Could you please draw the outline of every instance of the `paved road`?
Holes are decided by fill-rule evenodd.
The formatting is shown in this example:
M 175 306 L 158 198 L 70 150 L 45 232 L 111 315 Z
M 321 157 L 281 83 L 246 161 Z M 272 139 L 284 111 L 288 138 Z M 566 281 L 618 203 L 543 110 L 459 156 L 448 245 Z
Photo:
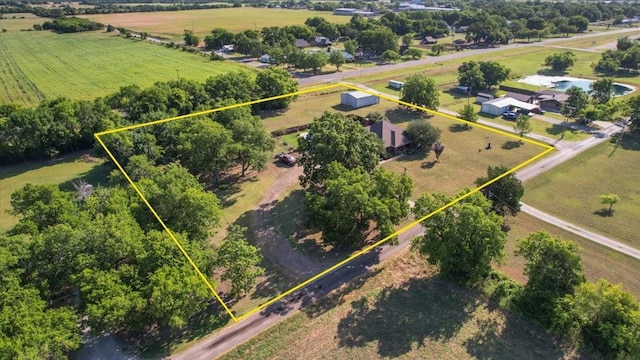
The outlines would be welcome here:
M 634 248 L 601 235 L 589 231 L 541 211 L 523 203 L 521 203 L 521 211 L 566 230 L 615 250 L 624 254 L 640 260 L 640 250 Z
M 399 246 L 383 246 L 378 249 L 362 256 L 311 284 L 302 290 L 304 295 L 290 300 L 282 300 L 261 313 L 257 313 L 206 338 L 194 346 L 170 358 L 174 360 L 200 360 L 216 358 L 284 319 L 294 314 L 302 307 L 307 305 L 332 290 L 367 272 L 372 266 L 388 258 L 409 245 L 412 238 L 422 233 L 423 229 L 418 225 L 399 235 Z M 567 40 L 565 39 L 550 39 L 539 43 L 509 45 L 502 47 L 459 52 L 447 55 L 391 65 L 362 69 L 355 72 L 338 73 L 299 79 L 300 85 L 337 82 L 346 76 L 358 76 L 460 58 L 498 51 L 507 48 L 533 46 Z M 609 126 L 601 135 L 577 142 L 560 142 L 556 144 L 557 152 L 517 172 L 517 176 L 524 181 L 542 173 L 588 149 L 606 140 L 608 136 L 620 130 Z M 616 250 L 621 251 L 634 257 L 638 256 L 638 250 L 629 247 L 597 234 L 592 233 L 529 207 L 523 203 L 523 211 L 570 231 L 575 230 L 580 235 Z M 638 29 L 624 29 L 606 32 L 606 34 L 624 33 Z M 555 140 L 541 136 L 541 141 Z M 597 33 L 583 36 L 594 37 L 601 35 Z M 487 125 L 495 126 L 495 124 L 489 123 Z

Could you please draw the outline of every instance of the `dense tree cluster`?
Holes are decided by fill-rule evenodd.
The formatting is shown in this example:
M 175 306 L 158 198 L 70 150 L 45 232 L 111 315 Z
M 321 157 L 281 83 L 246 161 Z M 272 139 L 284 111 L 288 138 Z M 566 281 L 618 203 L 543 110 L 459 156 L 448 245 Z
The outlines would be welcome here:
M 297 83 L 285 70 L 273 68 L 259 73 L 257 79 L 244 72 L 233 72 L 210 78 L 203 83 L 182 79 L 176 81 L 160 82 L 149 88 L 143 89 L 136 85 L 121 87 L 119 91 L 103 99 L 99 98 L 94 101 L 74 101 L 63 98 L 43 101 L 39 106 L 33 109 L 10 105 L 0 106 L 0 164 L 16 163 L 30 159 L 40 159 L 71 151 L 90 148 L 94 144 L 93 133 L 134 123 L 145 122 L 258 99 L 291 93 L 297 91 Z M 274 147 L 261 123 L 252 113 L 261 109 L 283 109 L 296 97 L 286 97 L 281 99 L 261 103 L 253 109 L 238 109 L 211 114 L 212 119 L 224 125 L 230 136 L 229 166 L 241 164 L 243 173 L 250 167 L 260 169 L 265 159 L 257 154 L 269 151 Z M 116 134 L 105 138 L 120 160 L 126 161 L 132 155 L 143 154 L 154 161 L 168 161 L 177 157 L 177 139 L 166 137 L 163 131 L 172 131 L 175 124 Z
M 211 302 L 211 293 L 158 221 L 141 202 L 133 189 L 124 186 L 122 175 L 114 170 L 109 186 L 95 189 L 91 192 L 71 193 L 59 190 L 55 185 L 28 185 L 11 195 L 11 214 L 18 216 L 18 224 L 5 236 L 0 236 L 0 272 L 2 279 L 3 301 L 0 334 L 0 348 L 3 354 L 36 354 L 55 357 L 80 346 L 79 319 L 85 315 L 93 331 L 142 331 L 156 325 L 181 329 L 193 315 L 204 310 Z M 219 267 L 225 269 L 223 279 L 232 281 L 232 296 L 238 296 L 251 289 L 262 272 L 260 251 L 247 243 L 242 229 L 234 229 L 218 251 L 208 243 L 209 236 L 219 224 L 221 209 L 219 199 L 178 163 L 155 167 L 145 156 L 132 157 L 126 169 L 165 224 L 171 229 L 180 245 L 214 286 L 213 272 Z M 39 328 L 36 334 L 32 330 L 35 326 Z M 13 340 L 6 344 L 6 336 Z
M 490 61 L 483 61 L 479 62 L 471 61 L 467 61 L 458 67 L 458 81 L 460 85 L 466 86 L 472 89 L 472 91 L 478 91 L 489 88 L 493 86 L 498 85 L 509 78 L 511 70 L 505 66 L 496 62 Z
M 325 113 L 319 118 L 314 119 L 306 138 L 299 140 L 299 163 L 305 170 L 299 181 L 306 189 L 305 205 L 307 206 L 312 224 L 321 231 L 324 242 L 340 246 L 347 247 L 360 244 L 374 230 L 380 237 L 385 237 L 393 233 L 393 227 L 408 215 L 409 206 L 407 201 L 412 193 L 412 181 L 406 174 L 400 175 L 376 168 L 384 150 L 380 139 L 374 134 L 368 131 L 358 122 L 337 113 Z
M 621 69 L 628 71 L 638 71 L 640 64 L 640 43 L 636 40 L 629 39 L 628 37 L 622 37 L 618 39 L 616 50 L 608 50 L 603 53 L 601 58 L 593 68 L 598 72 L 607 75 L 613 75 Z
M 72 33 L 79 32 L 100 30 L 104 28 L 104 25 L 96 22 L 91 21 L 87 19 L 74 17 L 62 17 L 54 19 L 53 21 L 47 21 L 42 24 L 42 30 L 51 30 L 62 33 Z

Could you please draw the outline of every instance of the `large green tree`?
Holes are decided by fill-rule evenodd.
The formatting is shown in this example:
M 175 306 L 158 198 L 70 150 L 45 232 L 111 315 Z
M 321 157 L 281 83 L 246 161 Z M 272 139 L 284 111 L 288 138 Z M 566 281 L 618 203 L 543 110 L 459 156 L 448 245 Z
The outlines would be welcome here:
M 481 191 L 492 203 L 491 209 L 498 214 L 504 216 L 514 216 L 520 211 L 520 200 L 524 193 L 524 188 L 521 181 L 512 173 L 494 182 L 483 188 Z M 509 168 L 502 166 L 491 167 L 490 165 L 487 170 L 487 176 L 476 179 L 475 184 L 480 186 L 490 181 L 507 172 Z
M 489 89 L 493 86 L 498 85 L 502 82 L 508 79 L 511 72 L 511 70 L 505 66 L 496 62 L 490 61 L 481 61 L 479 65 L 481 71 L 483 75 L 484 81 Z
M 613 94 L 613 78 L 604 78 L 597 80 L 590 84 L 591 91 L 591 95 L 595 103 L 607 103 L 612 98 Z
M 608 359 L 635 359 L 640 352 L 640 305 L 637 299 L 631 294 L 623 291 L 621 285 L 613 285 L 604 280 L 600 280 L 596 283 L 583 283 L 576 288 L 575 292 L 561 299 L 556 309 L 556 315 L 554 321 L 554 329 L 559 333 L 573 339 L 582 346 L 591 350 L 603 358 Z
M 440 92 L 434 80 L 424 75 L 418 74 L 414 74 L 405 79 L 401 92 L 400 100 L 411 104 L 435 110 L 438 109 Z
M 501 229 L 503 220 L 500 216 L 492 212 L 490 203 L 482 194 L 476 193 L 423 221 L 422 224 L 425 228 L 425 234 L 415 238 L 413 246 L 433 264 L 439 265 L 441 273 L 463 283 L 474 283 L 483 279 L 490 273 L 492 262 L 501 262 L 504 258 L 504 245 L 506 241 L 506 235 Z M 443 194 L 424 194 L 417 202 L 413 210 L 415 218 L 421 218 L 444 205 L 449 201 Z
M 575 118 L 579 116 L 579 115 L 588 104 L 589 102 L 589 97 L 587 93 L 582 89 L 576 86 L 573 86 L 566 90 L 568 97 L 562 109 L 562 114 L 570 118 Z
M 441 134 L 441 130 L 431 124 L 428 120 L 424 119 L 420 119 L 418 120 L 414 120 L 410 122 L 405 132 L 405 133 L 413 142 L 416 147 L 420 149 L 424 149 L 429 150 L 439 139 Z
M 358 34 L 357 41 L 361 48 L 366 50 L 370 50 L 379 55 L 388 50 L 398 51 L 398 37 L 390 29 L 383 27 L 379 27 L 377 28 L 363 31 Z
M 465 62 L 458 67 L 458 81 L 460 85 L 468 87 L 474 91 L 479 91 L 486 88 L 488 86 L 484 78 L 484 76 L 480 68 L 480 64 L 474 61 Z
M 323 241 L 332 244 L 349 247 L 360 243 L 365 240 L 372 223 L 376 224 L 374 230 L 379 230 L 381 238 L 393 234 L 393 225 L 398 225 L 401 220 L 407 216 L 409 207 L 407 201 L 411 194 L 412 184 L 410 178 L 406 175 L 397 175 L 381 169 L 370 174 L 360 167 L 348 169 L 336 161 L 326 165 L 327 176 L 323 183 L 322 191 L 313 191 L 307 192 L 305 200 L 312 221 L 322 232 Z
M 545 58 L 544 66 L 549 66 L 555 71 L 563 71 L 574 65 L 575 61 L 576 61 L 576 57 L 574 53 L 570 51 L 568 51 L 561 53 L 555 53 L 550 55 Z
M 297 163 L 304 168 L 304 174 L 300 179 L 303 186 L 316 186 L 321 185 L 328 175 L 328 165 L 334 161 L 339 163 L 347 169 L 361 168 L 367 172 L 372 172 L 379 162 L 383 149 L 382 141 L 374 134 L 368 131 L 357 122 L 350 119 L 341 114 L 325 112 L 322 116 L 313 120 L 307 137 L 299 139 L 298 151 L 300 155 Z
M 255 92 L 258 98 L 261 99 L 283 95 L 287 95 L 297 91 L 297 82 L 286 70 L 276 67 L 272 67 L 258 73 L 256 80 L 256 85 Z M 264 109 L 282 109 L 287 108 L 289 104 L 295 100 L 297 96 L 288 96 L 282 98 L 260 103 L 260 107 Z
M 275 142 L 266 130 L 262 121 L 259 117 L 253 116 L 243 118 L 234 120 L 230 125 L 234 142 L 230 150 L 235 160 L 241 167 L 241 176 L 244 176 L 246 171 L 250 168 L 260 171 L 266 167 L 266 162 L 275 146 Z
M 262 256 L 259 249 L 249 244 L 246 238 L 246 228 L 233 224 L 225 241 L 218 251 L 216 264 L 225 269 L 221 280 L 231 280 L 231 290 L 230 292 L 233 297 L 238 297 L 251 290 L 256 283 L 257 279 L 264 274 L 264 269 L 260 266 L 262 261 Z
M 578 245 L 542 231 L 540 232 L 532 233 L 526 238 L 518 240 L 515 254 L 524 257 L 526 261 L 524 273 L 529 277 L 523 292 L 518 300 L 518 306 L 523 312 L 547 325 L 551 325 L 554 318 L 554 310 L 559 299 L 568 294 L 572 294 L 576 286 L 585 281 Z
M 640 129 L 640 96 L 636 95 L 637 96 L 632 97 L 627 100 L 626 114 L 630 119 L 632 129 Z
M 232 132 L 221 125 L 208 119 L 199 119 L 191 121 L 179 134 L 178 141 L 178 151 L 180 155 L 181 164 L 188 168 L 192 173 L 205 178 L 211 176 L 214 180 L 216 184 L 219 183 L 222 173 L 228 169 L 231 165 L 231 159 L 232 155 L 230 151 L 233 141 L 232 136 Z

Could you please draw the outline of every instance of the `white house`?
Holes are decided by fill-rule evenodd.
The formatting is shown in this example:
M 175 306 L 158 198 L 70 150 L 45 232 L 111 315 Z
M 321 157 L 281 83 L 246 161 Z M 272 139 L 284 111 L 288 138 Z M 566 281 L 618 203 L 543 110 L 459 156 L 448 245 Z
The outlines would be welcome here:
M 500 97 L 482 103 L 481 112 L 495 116 L 499 116 L 503 114 L 507 111 L 512 107 L 516 107 L 522 109 L 531 110 L 538 107 L 536 105 L 524 102 L 508 97 Z
M 341 93 L 341 105 L 345 105 L 354 108 L 359 108 L 376 104 L 380 101 L 379 97 L 377 96 L 359 91 L 353 91 L 349 92 Z

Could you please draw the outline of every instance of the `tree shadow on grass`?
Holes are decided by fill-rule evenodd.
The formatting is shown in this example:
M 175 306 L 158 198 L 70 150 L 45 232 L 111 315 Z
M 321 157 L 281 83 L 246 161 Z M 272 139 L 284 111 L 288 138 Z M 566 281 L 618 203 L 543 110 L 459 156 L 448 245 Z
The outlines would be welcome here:
M 74 182 L 82 180 L 96 188 L 99 186 L 105 186 L 109 184 L 108 176 L 114 168 L 112 166 L 105 164 L 101 164 L 103 165 L 98 165 L 86 172 L 81 174 L 75 179 L 68 181 L 59 184 L 59 188 L 64 191 L 68 191 L 72 192 L 75 191 Z
M 538 76 L 539 75 L 550 76 L 565 76 L 569 73 L 565 70 L 556 70 L 545 68 L 537 71 Z
M 597 215 L 603 217 L 612 217 L 614 214 L 615 210 L 613 209 L 609 210 L 608 208 L 602 208 L 593 212 L 594 215 Z
M 402 123 L 414 120 L 418 120 L 427 118 L 429 114 L 423 111 L 408 107 L 404 106 L 399 106 L 394 108 L 386 110 L 385 115 L 389 121 L 394 124 Z
M 305 194 L 304 190 L 299 189 L 293 191 L 274 206 L 272 219 L 276 224 L 276 229 L 287 238 L 293 249 L 305 255 L 316 259 L 320 261 L 328 261 L 331 265 L 347 257 L 347 253 L 332 246 L 323 244 L 319 238 L 317 229 L 311 228 L 305 205 L 303 205 Z
M 619 147 L 625 150 L 640 151 L 640 131 L 633 132 L 626 132 L 621 135 L 612 136 L 611 143 L 615 144 L 618 140 L 618 136 L 623 136 L 619 143 Z
M 501 148 L 505 150 L 509 150 L 518 148 L 524 145 L 524 142 L 520 141 L 514 141 L 510 140 L 508 141 L 507 141 L 501 145 Z
M 468 354 L 477 359 L 564 359 L 572 350 L 567 344 L 551 336 L 546 334 L 545 330 L 525 319 L 518 319 L 513 315 L 506 313 L 504 317 L 499 315 L 475 320 L 478 328 L 475 334 L 464 342 Z M 584 358 L 583 353 L 578 358 Z M 496 311 L 504 313 L 501 309 Z
M 339 346 L 352 348 L 365 347 L 372 342 L 378 343 L 378 354 L 383 357 L 396 357 L 409 353 L 414 346 L 421 347 L 426 340 L 445 341 L 454 337 L 471 317 L 479 303 L 474 296 L 466 290 L 450 282 L 437 278 L 411 279 L 400 286 L 384 288 L 375 298 L 363 297 L 351 303 L 352 308 L 348 315 L 339 322 L 338 331 Z
M 472 130 L 473 128 L 472 126 L 468 124 L 463 124 L 457 123 L 449 126 L 449 131 L 453 133 L 468 131 Z

